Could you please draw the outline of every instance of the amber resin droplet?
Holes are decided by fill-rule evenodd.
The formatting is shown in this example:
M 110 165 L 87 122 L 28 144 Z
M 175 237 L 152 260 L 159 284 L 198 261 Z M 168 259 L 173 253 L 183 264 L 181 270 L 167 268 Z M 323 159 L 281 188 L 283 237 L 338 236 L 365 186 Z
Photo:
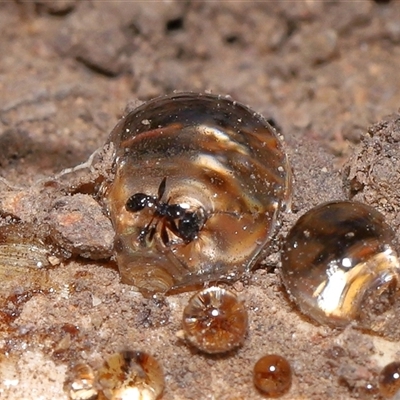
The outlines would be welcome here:
M 400 392 L 400 362 L 392 362 L 384 367 L 380 373 L 379 378 L 379 388 L 381 393 L 384 397 L 389 398 L 395 396 L 395 394 Z
M 311 209 L 298 220 L 288 235 L 282 253 L 282 276 L 286 289 L 302 311 L 310 317 L 321 323 L 338 327 L 347 325 L 351 321 L 357 320 L 360 327 L 372 328 L 374 314 L 379 315 L 386 311 L 397 297 L 400 271 L 399 262 L 393 244 L 393 233 L 381 214 L 370 206 L 361 203 L 346 201 L 338 201 L 324 204 Z
M 164 387 L 164 377 L 163 372 L 158 362 L 151 356 L 142 352 L 136 352 L 128 351 L 115 354 L 109 357 L 105 362 L 103 367 L 97 372 L 98 382 L 102 390 L 101 398 L 111 400 L 131 399 L 150 400 L 155 400 L 161 397 Z
M 83 363 L 79 363 L 74 366 L 67 374 L 67 378 L 64 385 L 64 389 L 68 395 L 70 400 L 92 400 L 97 399 L 98 391 L 95 385 L 95 377 L 94 373 L 92 369 L 89 365 Z
M 237 296 L 233 293 L 227 290 L 216 287 L 211 287 L 195 294 L 190 300 L 183 313 L 183 326 L 187 340 L 193 345 L 202 351 L 208 353 L 221 353 L 226 352 L 240 346 L 243 342 L 247 331 L 248 321 L 247 311 L 242 302 L 238 300 Z
M 289 391 L 292 381 L 292 371 L 290 365 L 286 359 L 278 355 L 271 354 L 263 357 L 258 360 L 254 367 L 253 376 L 254 383 L 258 390 L 268 397 L 275 398 L 280 397 Z
M 184 290 L 210 281 L 233 280 L 252 267 L 274 232 L 279 212 L 291 203 L 291 174 L 287 158 L 275 129 L 261 116 L 229 98 L 206 94 L 180 93 L 151 100 L 130 113 L 120 121 L 111 134 L 109 140 L 115 148 L 115 180 L 103 188 L 105 202 L 116 230 L 115 253 L 123 281 L 139 288 L 143 293 L 166 292 L 170 289 Z

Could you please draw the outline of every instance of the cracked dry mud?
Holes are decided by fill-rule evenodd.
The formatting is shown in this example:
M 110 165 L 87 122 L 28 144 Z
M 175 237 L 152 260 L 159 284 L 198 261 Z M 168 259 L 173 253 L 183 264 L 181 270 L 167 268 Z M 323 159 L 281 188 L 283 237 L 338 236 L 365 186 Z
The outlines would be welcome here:
M 281 239 L 301 214 L 323 201 L 353 198 L 371 204 L 383 213 L 398 235 L 399 223 L 398 143 L 400 92 L 399 66 L 400 60 L 400 1 L 361 1 L 226 2 L 188 1 L 154 2 L 101 2 L 81 0 L 45 1 L 0 2 L 0 122 L 1 226 L 16 218 L 47 230 L 65 250 L 51 259 L 52 266 L 44 278 L 3 283 L 0 310 L 0 399 L 68 399 L 62 387 L 68 371 L 75 362 L 86 362 L 96 369 L 108 355 L 125 348 L 151 352 L 164 367 L 166 383 L 163 399 L 255 400 L 263 398 L 253 387 L 251 371 L 258 358 L 266 353 L 282 354 L 293 367 L 293 387 L 282 399 L 334 399 L 380 398 L 374 390 L 376 375 L 385 364 L 400 358 L 396 328 L 388 339 L 364 333 L 350 326 L 340 331 L 314 324 L 298 313 L 283 289 L 279 273 L 279 248 Z M 84 183 L 94 182 L 103 171 L 94 168 L 53 180 L 48 178 L 81 163 L 105 143 L 107 136 L 123 113 L 145 100 L 174 90 L 203 91 L 229 95 L 274 121 L 283 134 L 295 177 L 293 212 L 282 216 L 282 227 L 267 259 L 257 269 L 232 286 L 249 311 L 249 331 L 243 346 L 231 354 L 213 357 L 199 353 L 179 339 L 182 311 L 191 293 L 170 296 L 161 301 L 146 299 L 121 282 L 114 262 L 109 259 L 113 234 L 110 223 Z M 102 156 L 107 163 L 107 151 Z

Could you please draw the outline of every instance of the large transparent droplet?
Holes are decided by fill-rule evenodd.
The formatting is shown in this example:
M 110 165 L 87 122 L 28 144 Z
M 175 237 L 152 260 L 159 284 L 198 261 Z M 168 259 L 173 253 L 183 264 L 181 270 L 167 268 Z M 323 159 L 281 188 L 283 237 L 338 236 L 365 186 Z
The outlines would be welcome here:
M 282 275 L 283 281 L 290 295 L 305 314 L 321 323 L 339 327 L 344 326 L 353 321 L 360 327 L 374 329 L 374 318 L 388 310 L 397 298 L 398 294 L 400 267 L 396 252 L 393 245 L 393 233 L 381 214 L 369 206 L 361 203 L 346 201 L 338 201 L 323 204 L 312 209 L 302 216 L 288 234 L 282 253 Z
M 274 232 L 279 212 L 289 205 L 291 196 L 291 175 L 287 158 L 277 134 L 264 118 L 244 106 L 224 97 L 185 93 L 166 96 L 145 103 L 122 119 L 111 134 L 110 140 L 116 148 L 115 161 L 116 173 L 115 180 L 105 190 L 105 200 L 116 230 L 116 256 L 123 281 L 136 286 L 143 292 L 166 292 L 171 289 L 185 289 L 208 281 L 233 280 L 252 267 Z

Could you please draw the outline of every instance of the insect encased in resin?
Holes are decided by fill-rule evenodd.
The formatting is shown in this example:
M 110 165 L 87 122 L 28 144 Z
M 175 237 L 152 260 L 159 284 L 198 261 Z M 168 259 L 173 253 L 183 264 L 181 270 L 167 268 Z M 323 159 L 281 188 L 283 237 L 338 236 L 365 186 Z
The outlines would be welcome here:
M 274 129 L 258 114 L 226 97 L 204 94 L 181 93 L 154 99 L 144 104 L 124 117 L 113 130 L 109 139 L 115 147 L 115 179 L 109 186 L 104 188 L 106 204 L 116 231 L 115 253 L 123 281 L 139 288 L 143 293 L 166 292 L 171 289 L 184 289 L 209 281 L 236 279 L 253 266 L 260 253 L 269 241 L 276 225 L 278 213 L 289 205 L 291 194 L 291 173 L 286 154 Z

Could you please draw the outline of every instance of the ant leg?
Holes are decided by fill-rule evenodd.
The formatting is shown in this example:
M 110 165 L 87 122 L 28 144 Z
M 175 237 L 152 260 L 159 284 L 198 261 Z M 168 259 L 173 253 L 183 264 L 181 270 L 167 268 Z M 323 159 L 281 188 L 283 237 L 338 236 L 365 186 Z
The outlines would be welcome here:
M 169 238 L 165 223 L 164 222 L 160 233 L 161 237 L 161 239 L 164 245 L 167 246 L 169 245 Z
M 185 234 L 182 234 L 182 232 L 178 227 L 175 221 L 171 220 L 172 221 L 169 221 L 168 227 L 173 234 L 181 239 L 186 243 L 184 244 L 188 244 L 195 238 L 193 237 L 189 237 Z
M 157 225 L 155 225 L 151 227 L 148 232 L 149 232 L 149 237 L 148 235 L 149 241 L 152 241 L 156 232 L 156 229 Z
M 148 232 L 149 232 L 149 241 L 152 241 L 156 232 L 157 227 L 160 220 L 157 220 L 155 224 L 150 228 Z M 151 224 L 154 218 L 152 218 L 152 219 L 148 226 Z
M 175 235 L 179 237 L 180 236 L 179 234 L 179 230 L 174 220 L 170 220 L 169 223 L 169 228 L 172 232 Z
M 151 227 L 152 222 L 153 224 L 154 216 L 150 221 L 140 232 L 139 237 L 138 235 L 138 240 L 143 243 L 146 236 L 146 235 L 151 234 L 149 235 L 150 241 L 154 236 L 156 224 L 155 227 Z

